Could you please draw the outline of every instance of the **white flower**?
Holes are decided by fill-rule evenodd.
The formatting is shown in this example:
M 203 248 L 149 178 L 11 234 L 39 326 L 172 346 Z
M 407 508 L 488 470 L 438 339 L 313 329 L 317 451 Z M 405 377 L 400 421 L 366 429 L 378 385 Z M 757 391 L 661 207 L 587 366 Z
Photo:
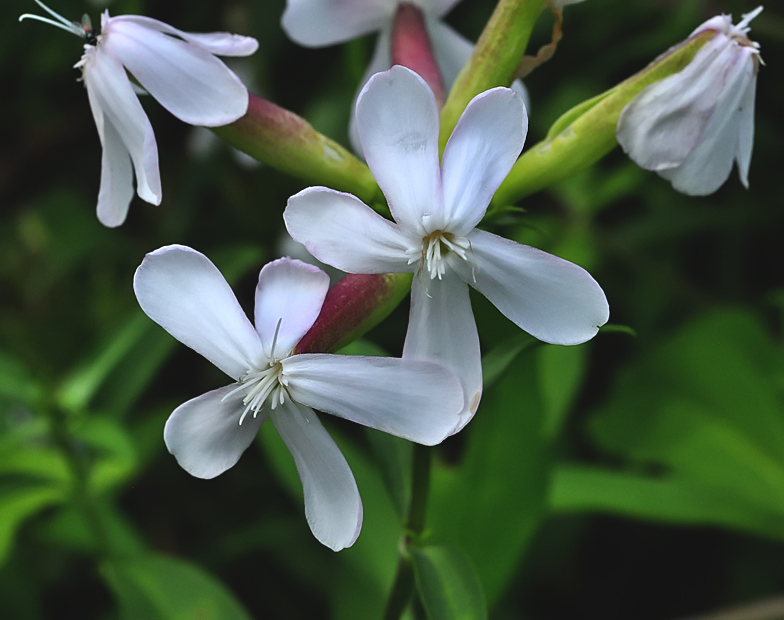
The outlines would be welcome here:
M 36 0 L 56 21 L 29 14 L 21 17 L 44 21 L 85 38 L 84 54 L 75 67 L 81 68 L 91 107 L 103 148 L 102 169 L 97 211 L 99 220 L 106 226 L 115 227 L 124 222 L 133 193 L 133 176 L 135 172 L 139 198 L 156 205 L 162 200 L 156 141 L 151 126 L 135 92 L 137 88 L 130 80 L 126 72 L 130 73 L 143 88 L 179 119 L 192 125 L 219 126 L 233 122 L 245 114 L 248 106 L 248 91 L 237 76 L 213 55 L 244 56 L 254 53 L 259 44 L 253 38 L 219 32 L 200 34 L 186 33 L 153 19 L 130 15 L 111 18 L 106 10 L 101 17 L 101 33 L 96 35 L 87 17 L 80 23 L 70 22 Z
M 374 74 L 389 69 L 392 65 L 392 29 L 395 15 L 402 0 L 287 0 L 287 6 L 282 18 L 283 29 L 292 40 L 306 47 L 322 47 L 350 40 L 374 32 L 379 33 L 373 57 L 360 83 L 360 90 Z M 417 0 L 411 3 L 422 10 L 432 51 L 447 93 L 471 56 L 474 45 L 441 20 L 459 0 Z M 349 134 L 355 152 L 362 154 L 361 143 L 356 131 L 356 119 L 352 115 Z M 515 80 L 513 87 L 527 101 L 528 96 L 524 86 L 520 80 Z
M 237 382 L 207 393 L 179 406 L 168 419 L 164 432 L 165 443 L 180 465 L 195 477 L 213 478 L 233 466 L 253 440 L 263 421 L 269 418 L 292 453 L 303 484 L 306 516 L 316 539 L 336 551 L 351 545 L 359 534 L 362 518 L 362 506 L 356 484 L 346 461 L 317 418 L 313 408 L 428 445 L 440 443 L 457 425 L 463 397 L 458 378 L 439 365 L 405 360 L 320 354 L 291 354 L 318 316 L 329 286 L 329 277 L 316 267 L 286 257 L 268 264 L 261 270 L 255 296 L 255 327 L 250 323 L 221 273 L 204 255 L 187 247 L 172 245 L 146 255 L 134 278 L 134 291 L 144 312 L 181 342 L 200 353 Z
M 763 8 L 759 7 L 734 26 L 730 15 L 718 16 L 704 23 L 692 33 L 692 37 L 705 31 L 715 31 L 715 35 L 699 49 L 691 62 L 681 71 L 647 87 L 623 109 L 619 118 L 616 136 L 624 151 L 642 168 L 655 171 L 670 182 L 678 191 L 691 195 L 707 195 L 717 190 L 727 179 L 736 160 L 741 182 L 748 188 L 748 173 L 753 143 L 755 91 L 760 47 L 745 36 L 750 30 L 749 23 Z
M 521 245 L 476 228 L 494 193 L 520 154 L 527 129 L 527 114 L 519 95 L 507 88 L 494 88 L 475 97 L 467 106 L 444 151 L 440 168 L 438 152 L 439 114 L 431 90 L 416 73 L 399 66 L 372 77 L 359 97 L 356 111 L 359 133 L 369 166 L 385 196 L 396 223 L 384 219 L 352 195 L 318 187 L 306 189 L 291 198 L 283 215 L 290 234 L 322 262 L 352 273 L 414 272 L 409 326 L 402 357 L 438 361 L 454 371 L 463 383 L 465 405 L 460 428 L 474 415 L 481 396 L 482 380 L 478 334 L 470 305 L 468 284 L 472 285 L 518 326 L 545 342 L 574 345 L 590 339 L 608 319 L 608 305 L 603 291 L 588 273 L 576 265 L 533 248 Z

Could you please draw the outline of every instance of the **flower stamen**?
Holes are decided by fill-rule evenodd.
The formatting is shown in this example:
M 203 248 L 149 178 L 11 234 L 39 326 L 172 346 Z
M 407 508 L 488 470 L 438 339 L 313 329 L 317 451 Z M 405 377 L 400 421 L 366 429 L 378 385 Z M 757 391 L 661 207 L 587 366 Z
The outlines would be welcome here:
M 55 20 L 33 14 L 26 13 L 19 17 L 19 21 L 26 19 L 31 19 L 45 23 L 61 29 L 86 39 L 94 38 L 91 25 L 88 16 L 84 17 L 81 23 L 68 20 L 57 13 L 48 7 L 39 0 L 34 0 L 40 7 L 56 19 Z
M 438 230 L 423 238 L 421 247 L 407 251 L 408 265 L 421 261 L 420 269 L 426 271 L 430 274 L 431 279 L 441 279 L 446 272 L 447 258 L 450 251 L 463 260 L 467 260 L 467 252 L 470 248 L 470 242 L 467 238 L 454 235 L 445 231 Z

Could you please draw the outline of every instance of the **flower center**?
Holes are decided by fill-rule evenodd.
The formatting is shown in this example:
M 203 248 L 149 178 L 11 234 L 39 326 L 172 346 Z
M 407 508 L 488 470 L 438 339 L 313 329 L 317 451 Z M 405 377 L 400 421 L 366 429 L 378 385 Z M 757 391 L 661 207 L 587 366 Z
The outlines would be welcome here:
M 431 279 L 437 278 L 441 279 L 447 269 L 447 258 L 451 251 L 463 260 L 467 260 L 466 252 L 470 249 L 470 242 L 467 238 L 458 236 L 441 230 L 437 230 L 422 239 L 421 247 L 411 249 L 406 252 L 409 265 L 421 260 L 419 269 L 429 272 Z
M 245 391 L 245 396 L 242 401 L 245 407 L 239 421 L 240 426 L 248 413 L 252 410 L 254 419 L 268 401 L 272 410 L 283 404 L 286 398 L 288 381 L 284 374 L 282 361 L 287 355 L 280 358 L 276 357 L 275 352 L 276 343 L 282 320 L 281 318 L 277 324 L 271 348 L 270 359 L 260 368 L 250 369 L 238 379 L 239 386 L 224 396 L 223 401 L 240 391 Z

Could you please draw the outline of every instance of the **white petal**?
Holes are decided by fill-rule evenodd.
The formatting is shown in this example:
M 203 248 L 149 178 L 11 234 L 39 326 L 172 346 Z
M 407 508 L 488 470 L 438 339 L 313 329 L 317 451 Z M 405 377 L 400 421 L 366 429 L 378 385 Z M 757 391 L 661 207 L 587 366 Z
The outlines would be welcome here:
M 526 110 L 520 96 L 509 88 L 495 88 L 477 95 L 466 107 L 445 148 L 442 163 L 442 176 L 445 216 L 445 220 L 450 222 L 449 230 L 460 236 L 464 236 L 480 222 L 494 193 L 511 169 L 522 149 L 527 131 L 528 122 Z
M 100 222 L 107 227 L 115 227 L 121 225 L 125 220 L 133 193 L 133 171 L 130 156 L 119 134 L 112 124 L 104 120 L 101 176 L 97 210 L 97 215 Z
M 422 236 L 426 233 L 423 222 L 432 222 L 435 231 L 442 224 L 433 220 L 434 210 L 439 210 L 442 201 L 438 149 L 439 116 L 434 96 L 422 78 L 407 68 L 396 66 L 387 71 L 374 75 L 364 87 L 357 104 L 357 119 L 358 131 L 367 163 L 386 198 L 395 220 L 405 229 Z
M 462 392 L 458 379 L 453 374 L 437 364 L 389 358 L 315 354 L 294 355 L 283 362 L 283 374 L 288 380 L 288 390 L 294 400 L 322 411 L 426 445 L 434 445 L 450 434 L 457 424 L 463 403 Z
M 474 45 L 450 26 L 438 19 L 427 15 L 425 21 L 433 53 L 447 92 L 454 83 L 459 73 L 467 63 L 473 51 Z
M 472 265 L 464 261 L 452 261 L 461 276 L 483 294 L 508 318 L 524 330 L 540 340 L 555 344 L 573 345 L 588 341 L 609 318 L 609 308 L 605 295 L 596 281 L 582 268 L 570 262 L 536 249 L 475 229 L 468 237 L 471 244 L 469 255 Z
M 740 179 L 744 187 L 748 188 L 748 174 L 753 146 L 754 132 L 754 119 L 756 84 L 757 77 L 755 72 L 748 85 L 740 104 L 740 108 L 737 113 L 739 126 L 738 143 L 736 158 Z
M 754 87 L 755 78 L 754 67 L 751 58 L 736 58 L 736 62 L 726 71 L 726 87 L 719 97 L 718 103 L 704 131 L 700 141 L 681 166 L 668 170 L 659 171 L 660 175 L 672 182 L 674 189 L 690 195 L 707 195 L 717 190 L 728 178 L 740 145 L 741 123 L 748 123 L 748 116 L 740 112 L 748 99 L 748 89 Z
M 356 154 L 364 160 L 364 153 L 358 133 L 356 117 L 356 106 L 358 98 L 364 87 L 370 78 L 377 73 L 388 70 L 392 66 L 391 55 L 391 33 L 392 25 L 391 21 L 385 27 L 380 30 L 377 38 L 373 55 L 370 63 L 362 77 L 352 103 L 349 124 L 349 137 L 352 148 Z
M 295 240 L 305 245 L 310 253 L 324 263 L 351 273 L 383 273 L 412 271 L 413 267 L 408 265 L 404 254 L 410 243 L 396 225 L 380 216 L 354 196 L 321 187 L 310 187 L 291 197 L 283 215 L 288 231 Z
M 160 21 L 148 17 L 131 15 L 125 15 L 111 18 L 111 22 L 131 22 L 145 27 L 154 30 L 181 38 L 200 47 L 213 54 L 224 56 L 247 56 L 253 54 L 258 48 L 258 42 L 255 38 L 224 32 L 196 33 L 184 32 Z
M 282 258 L 265 265 L 261 270 L 255 296 L 255 322 L 266 357 L 272 358 L 272 346 L 276 331 L 275 354 L 278 359 L 289 354 L 313 324 L 318 317 L 330 284 L 329 276 L 319 268 L 294 259 Z
M 424 3 L 427 11 L 438 16 L 442 16 L 449 12 L 453 6 L 461 0 L 428 0 Z
M 386 23 L 391 21 L 397 6 L 397 0 L 288 0 L 286 9 L 282 17 L 282 27 L 290 38 L 301 45 L 311 47 L 322 47 L 349 40 L 382 28 Z
M 132 160 L 137 182 L 137 192 L 140 198 L 152 204 L 161 204 L 161 188 L 156 141 L 150 124 L 122 66 L 99 49 L 93 49 L 85 56 L 84 79 L 91 107 L 103 146 L 110 149 L 103 160 L 113 166 L 118 166 L 118 179 L 111 178 L 112 187 L 104 196 L 114 195 L 119 198 L 111 200 L 116 206 L 127 194 L 127 173 L 120 161 L 118 137 Z M 102 173 L 102 181 L 108 181 L 115 168 L 111 168 L 106 173 Z M 106 126 L 111 124 L 114 135 L 106 136 L 110 131 Z M 109 218 L 115 221 L 120 218 Z
M 175 456 L 180 466 L 193 476 L 210 480 L 232 467 L 255 438 L 260 426 L 267 417 L 266 411 L 262 410 L 256 418 L 248 414 L 240 426 L 239 421 L 244 407 L 242 401 L 244 395 L 241 391 L 223 400 L 237 386 L 231 385 L 204 394 L 181 405 L 169 416 L 164 429 L 164 439 L 169 452 Z
M 187 123 L 195 125 L 216 126 L 228 124 L 243 116 L 247 111 L 249 96 L 246 88 L 239 79 L 224 63 L 200 46 L 183 41 L 131 20 L 114 18 L 110 21 L 108 32 L 104 31 L 98 48 L 121 62 L 147 91 L 175 116 Z
M 426 274 L 415 277 L 412 285 L 410 317 L 403 352 L 403 359 L 431 361 L 442 365 L 456 374 L 462 385 L 464 404 L 461 411 L 459 425 L 451 432 L 456 433 L 466 425 L 477 411 L 482 393 L 482 379 L 481 358 L 478 334 L 470 302 L 468 286 L 448 268 L 442 279 L 429 279 Z
M 287 400 L 284 405 L 273 410 L 270 415 L 272 422 L 293 456 L 303 485 L 306 518 L 315 537 L 324 545 L 335 551 L 351 546 L 359 535 L 363 515 L 361 499 L 352 473 L 340 450 L 324 428 L 313 411 Z
M 619 117 L 616 136 L 619 143 L 632 160 L 644 169 L 660 171 L 680 165 L 699 143 L 716 106 L 717 99 L 725 87 L 722 73 L 724 64 L 732 59 L 734 45 L 723 35 L 717 35 L 701 48 L 686 68 L 647 87 L 623 109 Z
M 204 356 L 224 372 L 236 380 L 251 368 L 256 367 L 265 359 L 258 335 L 241 308 L 226 280 L 210 260 L 202 254 L 186 246 L 172 245 L 163 247 L 146 255 L 134 278 L 134 290 L 140 305 L 145 313 L 179 341 Z

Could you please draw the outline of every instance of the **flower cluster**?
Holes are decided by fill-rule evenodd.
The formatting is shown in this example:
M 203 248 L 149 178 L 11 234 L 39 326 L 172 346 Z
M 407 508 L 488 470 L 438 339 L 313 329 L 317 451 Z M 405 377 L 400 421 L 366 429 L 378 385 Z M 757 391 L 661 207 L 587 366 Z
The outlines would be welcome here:
M 208 359 L 233 380 L 231 384 L 196 397 L 175 409 L 164 427 L 165 444 L 186 472 L 210 479 L 232 467 L 253 441 L 262 423 L 269 419 L 292 454 L 303 485 L 306 518 L 316 538 L 335 551 L 351 545 L 360 534 L 363 504 L 347 461 L 316 416 L 318 410 L 425 445 L 434 445 L 464 428 L 478 410 L 483 390 L 480 343 L 468 293 L 472 286 L 517 326 L 544 342 L 571 346 L 590 340 L 609 319 L 609 306 L 602 288 L 584 269 L 570 262 L 479 228 L 492 198 L 522 152 L 529 119 L 523 96 L 511 88 L 499 87 L 480 93 L 468 103 L 441 155 L 439 151 L 439 106 L 429 83 L 409 68 L 391 65 L 392 22 L 400 7 L 398 0 L 289 0 L 282 25 L 293 39 L 311 46 L 330 44 L 373 31 L 380 33 L 378 46 L 355 106 L 356 141 L 389 207 L 393 221 L 380 216 L 354 195 L 323 187 L 308 187 L 290 198 L 282 216 L 290 235 L 323 263 L 352 274 L 413 273 L 409 322 L 401 358 L 367 357 L 298 352 L 297 347 L 322 314 L 330 279 L 320 268 L 284 257 L 262 267 L 255 294 L 254 323 L 248 319 L 221 273 L 206 256 L 186 246 L 168 245 L 148 254 L 135 273 L 134 290 L 142 310 L 178 340 Z M 79 35 L 86 41 L 80 67 L 103 149 L 98 218 L 109 227 L 123 223 L 133 192 L 133 175 L 140 198 L 157 205 L 162 198 L 155 135 L 135 93 L 148 92 L 176 117 L 193 125 L 220 126 L 245 116 L 250 96 L 244 84 L 214 55 L 245 56 L 257 50 L 255 39 L 226 33 L 192 34 L 145 17 L 102 15 L 100 34 L 88 22 L 68 22 L 36 0 L 54 19 L 24 14 Z M 745 38 L 756 10 L 735 27 L 727 15 L 712 19 L 693 33 L 716 32 L 685 69 L 646 88 L 619 116 L 617 139 L 634 160 L 668 178 L 681 191 L 698 194 L 716 190 L 736 159 L 745 185 L 750 157 L 758 47 Z M 439 20 L 458 0 L 418 0 L 433 52 L 447 89 L 465 63 L 473 46 Z M 556 10 L 580 0 L 556 0 Z

